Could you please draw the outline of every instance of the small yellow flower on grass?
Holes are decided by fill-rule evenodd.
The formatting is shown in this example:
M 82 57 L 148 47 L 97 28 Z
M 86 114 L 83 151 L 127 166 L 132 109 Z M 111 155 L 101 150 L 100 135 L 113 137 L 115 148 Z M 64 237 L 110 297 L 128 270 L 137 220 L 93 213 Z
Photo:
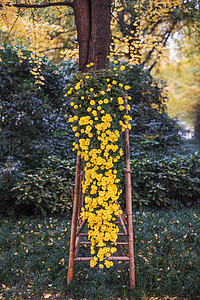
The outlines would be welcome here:
M 161 279 L 162 278 L 157 278 L 157 281 L 160 281 Z

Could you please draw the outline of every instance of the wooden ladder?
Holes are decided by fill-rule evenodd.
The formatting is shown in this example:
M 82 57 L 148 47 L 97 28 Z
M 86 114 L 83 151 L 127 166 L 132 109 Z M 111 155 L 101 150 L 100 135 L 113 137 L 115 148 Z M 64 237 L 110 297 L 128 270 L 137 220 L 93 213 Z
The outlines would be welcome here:
M 126 216 L 122 211 L 122 214 L 119 214 L 117 223 L 120 225 L 122 232 L 118 232 L 117 247 L 118 251 L 116 251 L 120 253 L 120 256 L 110 256 L 107 260 L 118 261 L 129 261 L 129 266 L 130 288 L 134 288 L 135 284 L 135 272 L 134 255 L 133 232 L 132 205 L 131 180 L 130 157 L 129 134 L 129 129 L 126 127 L 124 137 L 124 150 L 125 166 L 124 170 L 125 176 L 126 207 Z M 80 156 L 77 156 L 74 196 L 71 230 L 68 272 L 67 281 L 67 285 L 69 285 L 73 277 L 74 267 L 74 262 L 82 262 L 89 261 L 94 257 L 78 257 L 79 248 L 81 244 L 89 245 L 92 243 L 89 241 L 81 241 L 82 238 L 87 238 L 89 234 L 81 232 L 83 229 L 87 222 L 87 220 L 82 220 L 80 216 L 82 206 L 83 208 L 84 199 L 81 186 L 84 174 L 83 166 L 82 161 Z M 124 256 L 123 246 L 127 244 L 128 250 L 128 254 Z M 126 242 L 121 242 L 121 237 L 126 237 Z M 127 97 L 125 97 L 125 102 L 127 105 Z

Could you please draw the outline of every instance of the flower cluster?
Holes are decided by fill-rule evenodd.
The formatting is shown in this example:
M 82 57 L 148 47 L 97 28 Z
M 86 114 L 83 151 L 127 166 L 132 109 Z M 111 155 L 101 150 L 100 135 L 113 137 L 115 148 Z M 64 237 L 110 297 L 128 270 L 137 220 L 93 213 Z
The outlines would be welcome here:
M 85 205 L 82 209 L 81 216 L 83 220 L 87 219 L 89 230 L 88 235 L 91 241 L 91 253 L 94 257 L 90 262 L 91 268 L 99 262 L 99 268 L 103 268 L 104 264 L 108 268 L 112 266 L 113 262 L 107 259 L 116 251 L 116 242 L 119 229 L 115 222 L 116 218 L 121 212 L 117 203 L 121 193 L 120 186 L 120 176 L 119 167 L 122 160 L 123 153 L 122 146 L 123 141 L 121 135 L 127 127 L 130 128 L 128 121 L 132 118 L 126 114 L 126 110 L 130 110 L 130 105 L 125 106 L 124 98 L 127 91 L 130 87 L 125 85 L 122 72 L 124 68 L 120 70 L 106 70 L 93 72 L 89 72 L 85 74 L 77 75 L 74 81 L 74 85 L 70 87 L 66 96 L 70 95 L 71 105 L 75 114 L 69 120 L 72 124 L 72 129 L 78 139 L 74 144 L 74 150 L 77 150 L 85 165 L 85 177 L 82 183 L 82 188 L 85 195 Z

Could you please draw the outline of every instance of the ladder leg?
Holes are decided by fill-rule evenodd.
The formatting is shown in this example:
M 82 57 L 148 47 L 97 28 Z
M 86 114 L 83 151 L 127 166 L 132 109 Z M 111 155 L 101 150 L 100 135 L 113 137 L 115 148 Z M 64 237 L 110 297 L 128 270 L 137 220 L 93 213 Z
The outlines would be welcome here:
M 81 165 L 81 163 L 82 165 L 80 156 L 77 156 L 76 167 L 75 187 L 74 192 L 73 215 L 72 213 L 72 217 L 71 234 L 70 242 L 69 259 L 68 272 L 67 281 L 67 285 L 69 285 L 73 277 L 74 266 L 75 248 L 76 231 L 77 225 L 78 214 L 78 210 L 80 198 L 80 181 Z
M 124 147 L 125 167 L 125 180 L 126 200 L 127 219 L 128 223 L 127 225 L 128 233 L 128 243 L 129 263 L 130 287 L 131 289 L 135 287 L 135 271 L 134 254 L 133 233 L 133 229 L 132 208 L 132 202 L 131 181 L 131 177 L 130 160 L 130 156 L 129 135 L 129 130 L 127 127 L 125 131 L 124 142 Z M 127 106 L 127 97 L 126 95 L 125 102 Z

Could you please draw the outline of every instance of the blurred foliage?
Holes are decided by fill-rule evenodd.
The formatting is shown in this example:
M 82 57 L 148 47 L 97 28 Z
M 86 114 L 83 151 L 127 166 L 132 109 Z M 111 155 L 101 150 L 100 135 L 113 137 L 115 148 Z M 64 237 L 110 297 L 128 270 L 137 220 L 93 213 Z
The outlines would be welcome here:
M 138 64 L 146 68 L 152 69 L 164 55 L 164 50 L 169 39 L 175 31 L 179 30 L 187 24 L 193 26 L 199 18 L 199 0 L 172 1 L 146 0 L 142 0 L 138 1 L 134 0 L 119 0 L 114 2 L 115 8 L 113 12 L 112 25 L 112 37 L 111 48 L 113 52 L 123 57 L 127 57 L 132 64 Z
M 175 116 L 181 120 L 187 127 L 193 130 L 196 138 L 200 141 L 200 121 L 199 116 L 200 94 L 200 48 L 199 29 L 196 28 L 184 27 L 179 33 L 175 35 L 173 41 L 175 50 L 173 56 L 169 62 L 163 59 L 157 69 L 157 75 L 166 81 L 168 86 L 169 96 L 168 108 L 170 116 Z M 199 21 L 196 26 L 200 27 Z

